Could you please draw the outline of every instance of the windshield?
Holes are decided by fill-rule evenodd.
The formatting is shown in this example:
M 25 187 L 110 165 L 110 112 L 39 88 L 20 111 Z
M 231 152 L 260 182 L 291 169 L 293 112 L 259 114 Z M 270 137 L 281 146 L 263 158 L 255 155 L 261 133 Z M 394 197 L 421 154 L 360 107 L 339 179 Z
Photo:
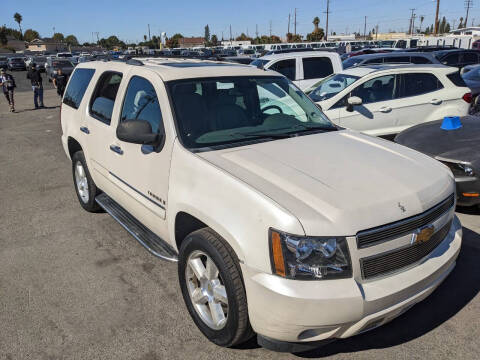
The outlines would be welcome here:
M 357 56 L 353 56 L 344 60 L 342 63 L 343 67 L 343 69 L 346 69 L 357 65 L 361 63 L 362 60 L 363 62 L 363 58 L 358 58 Z
M 315 132 L 336 130 L 336 128 L 313 102 L 287 79 L 280 77 L 228 77 L 230 78 L 180 80 L 168 83 L 170 93 L 176 116 L 177 129 L 184 145 L 190 149 L 205 150 L 221 147 L 238 146 L 245 142 L 258 141 L 265 141 Z
M 73 64 L 71 62 L 67 61 L 56 61 L 58 62 L 54 62 L 53 65 L 56 68 L 69 68 L 73 67 Z
M 329 99 L 337 94 L 352 84 L 360 78 L 357 76 L 349 75 L 339 73 L 341 74 L 334 74 L 326 78 L 319 83 L 318 87 L 309 94 L 310 98 L 315 102 Z
M 395 41 L 391 40 L 390 41 L 386 40 L 388 41 L 379 41 L 379 46 L 382 47 L 386 48 L 390 48 L 394 46 Z
M 270 60 L 261 59 L 257 59 L 252 62 L 249 64 L 257 67 L 262 67 L 266 65 Z
M 35 62 L 41 62 L 45 63 L 46 61 L 46 57 L 34 57 L 33 60 Z
M 72 57 L 72 54 L 64 53 L 58 53 L 57 56 L 59 58 L 63 58 Z

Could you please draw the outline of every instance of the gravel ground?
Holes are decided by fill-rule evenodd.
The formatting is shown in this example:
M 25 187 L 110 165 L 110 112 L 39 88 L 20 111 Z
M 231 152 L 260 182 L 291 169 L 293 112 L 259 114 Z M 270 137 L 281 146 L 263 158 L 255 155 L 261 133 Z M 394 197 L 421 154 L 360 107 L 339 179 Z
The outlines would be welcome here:
M 480 260 L 480 212 L 464 209 L 458 214 L 464 226 L 464 242 L 457 266 L 450 276 L 431 296 L 391 323 L 365 334 L 336 342 L 317 350 L 302 354 L 279 354 L 259 348 L 254 341 L 238 349 L 222 349 L 208 342 L 195 327 L 184 306 L 177 280 L 176 265 L 158 260 L 146 251 L 108 215 L 85 213 L 77 202 L 72 183 L 70 166 L 61 146 L 58 108 L 59 100 L 54 90 L 47 90 L 45 96 L 46 109 L 34 110 L 31 93 L 19 91 L 16 98 L 18 113 L 9 114 L 4 97 L 0 99 L 0 233 L 0 359 L 223 359 L 282 359 L 305 358 L 346 359 L 478 359 L 480 351 Z

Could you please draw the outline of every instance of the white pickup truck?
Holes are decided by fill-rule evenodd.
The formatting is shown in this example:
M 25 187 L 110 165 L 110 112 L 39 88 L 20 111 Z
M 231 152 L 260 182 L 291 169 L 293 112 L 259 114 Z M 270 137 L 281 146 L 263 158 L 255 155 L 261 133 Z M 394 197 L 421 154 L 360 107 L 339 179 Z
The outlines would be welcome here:
M 179 281 L 186 306 L 196 325 L 209 340 L 221 346 L 233 346 L 250 339 L 256 332 L 259 343 L 266 348 L 287 351 L 299 351 L 339 338 L 345 338 L 385 324 L 428 296 L 453 270 L 461 245 L 462 227 L 455 213 L 455 182 L 449 169 L 431 158 L 397 144 L 334 126 L 311 100 L 282 75 L 247 66 L 194 60 L 147 59 L 123 62 L 91 62 L 79 64 L 70 79 L 61 106 L 62 141 L 67 156 L 71 159 L 74 184 L 80 205 L 89 212 L 106 210 L 148 250 L 157 257 L 178 262 Z

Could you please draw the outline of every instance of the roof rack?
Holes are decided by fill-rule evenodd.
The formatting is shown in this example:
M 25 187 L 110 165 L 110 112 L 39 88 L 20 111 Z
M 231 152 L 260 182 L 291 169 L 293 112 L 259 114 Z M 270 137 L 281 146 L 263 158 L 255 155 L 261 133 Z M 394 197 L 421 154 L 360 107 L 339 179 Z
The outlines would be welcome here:
M 128 59 L 126 62 L 126 64 L 138 66 L 142 66 L 145 64 L 141 61 L 136 59 Z

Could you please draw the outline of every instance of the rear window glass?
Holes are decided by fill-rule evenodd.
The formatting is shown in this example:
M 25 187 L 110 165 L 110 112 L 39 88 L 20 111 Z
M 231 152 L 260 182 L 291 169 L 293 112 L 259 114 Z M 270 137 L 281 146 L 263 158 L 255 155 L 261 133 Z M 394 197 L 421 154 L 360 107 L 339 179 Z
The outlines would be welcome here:
M 71 78 L 67 88 L 63 99 L 63 103 L 76 109 L 79 107 L 84 95 L 86 90 L 95 71 L 94 69 L 76 69 L 73 74 Z
M 412 73 L 408 74 L 402 74 L 404 85 L 404 90 L 403 97 L 415 96 L 435 91 L 443 88 L 443 86 L 436 76 L 432 74 L 426 73 Z
M 460 87 L 467 87 L 466 83 L 464 81 L 459 72 L 456 72 L 448 75 L 447 76 L 452 83 L 457 86 Z
M 310 58 L 303 58 L 304 80 L 322 78 L 329 76 L 333 73 L 333 66 L 330 58 L 326 57 L 314 57 Z

